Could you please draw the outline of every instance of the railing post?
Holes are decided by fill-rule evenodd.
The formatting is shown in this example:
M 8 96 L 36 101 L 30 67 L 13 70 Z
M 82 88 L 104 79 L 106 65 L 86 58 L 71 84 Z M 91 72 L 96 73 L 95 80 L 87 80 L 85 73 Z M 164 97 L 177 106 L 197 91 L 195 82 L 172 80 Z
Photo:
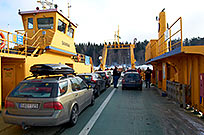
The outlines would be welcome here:
M 171 27 L 169 30 L 170 40 L 170 42 L 169 47 L 170 47 L 169 51 L 171 51 L 172 50 L 171 45 Z
M 8 32 L 7 35 L 7 41 L 8 53 L 8 55 L 10 50 L 9 49 L 9 36 L 10 32 Z
M 182 17 L 180 17 L 180 22 L 181 34 L 181 53 L 183 50 L 183 42 L 182 29 Z
M 25 34 L 25 55 L 27 58 L 27 31 Z

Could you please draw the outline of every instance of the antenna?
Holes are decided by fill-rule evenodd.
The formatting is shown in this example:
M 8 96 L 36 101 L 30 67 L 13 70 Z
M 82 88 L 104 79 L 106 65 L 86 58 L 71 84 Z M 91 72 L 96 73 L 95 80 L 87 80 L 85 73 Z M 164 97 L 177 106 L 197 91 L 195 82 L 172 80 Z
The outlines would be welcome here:
M 48 9 L 52 9 L 54 4 L 53 3 L 53 0 L 52 1 L 52 2 L 50 2 L 47 0 L 37 0 L 37 3 L 39 3 L 43 6 L 42 7 L 44 10 L 48 8 L 45 7 L 47 6 L 50 8 Z
M 68 1 L 68 18 L 70 18 L 70 10 L 71 6 L 69 0 Z

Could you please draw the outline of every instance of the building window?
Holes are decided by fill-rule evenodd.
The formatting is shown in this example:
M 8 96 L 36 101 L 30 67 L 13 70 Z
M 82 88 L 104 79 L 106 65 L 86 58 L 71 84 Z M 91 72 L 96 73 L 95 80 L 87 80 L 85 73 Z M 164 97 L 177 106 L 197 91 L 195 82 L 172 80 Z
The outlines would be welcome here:
M 33 18 L 28 18 L 28 29 L 33 29 Z
M 49 17 L 51 18 L 38 18 L 37 21 L 38 25 L 38 29 L 53 29 L 53 17 Z
M 67 35 L 71 37 L 72 39 L 74 34 L 74 29 L 70 28 L 68 28 Z
M 62 21 L 60 20 L 58 20 L 58 30 L 64 33 L 65 33 L 66 24 Z

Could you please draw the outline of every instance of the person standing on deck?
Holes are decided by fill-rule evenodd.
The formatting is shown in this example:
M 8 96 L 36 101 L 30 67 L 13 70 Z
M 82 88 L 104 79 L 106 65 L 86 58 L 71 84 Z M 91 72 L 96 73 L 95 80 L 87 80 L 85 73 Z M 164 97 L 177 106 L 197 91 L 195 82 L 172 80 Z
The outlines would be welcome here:
M 120 74 L 117 70 L 117 67 L 115 65 L 115 69 L 113 71 L 113 78 L 114 88 L 117 88 L 118 78 L 119 80 Z
M 150 89 L 151 77 L 152 71 L 151 68 L 150 70 L 148 66 L 146 72 L 145 70 L 145 75 L 146 87 L 147 89 L 147 84 Z

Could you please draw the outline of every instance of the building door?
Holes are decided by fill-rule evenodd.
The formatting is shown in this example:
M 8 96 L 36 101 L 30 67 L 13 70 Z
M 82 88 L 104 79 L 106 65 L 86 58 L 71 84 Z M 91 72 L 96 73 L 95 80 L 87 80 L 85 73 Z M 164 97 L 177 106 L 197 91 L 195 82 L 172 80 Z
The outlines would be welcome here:
M 6 65 L 2 65 L 2 98 L 4 103 L 6 97 L 9 93 L 10 91 L 14 89 L 16 84 L 15 79 L 16 79 L 15 74 L 15 65 L 10 65 L 4 64 Z

